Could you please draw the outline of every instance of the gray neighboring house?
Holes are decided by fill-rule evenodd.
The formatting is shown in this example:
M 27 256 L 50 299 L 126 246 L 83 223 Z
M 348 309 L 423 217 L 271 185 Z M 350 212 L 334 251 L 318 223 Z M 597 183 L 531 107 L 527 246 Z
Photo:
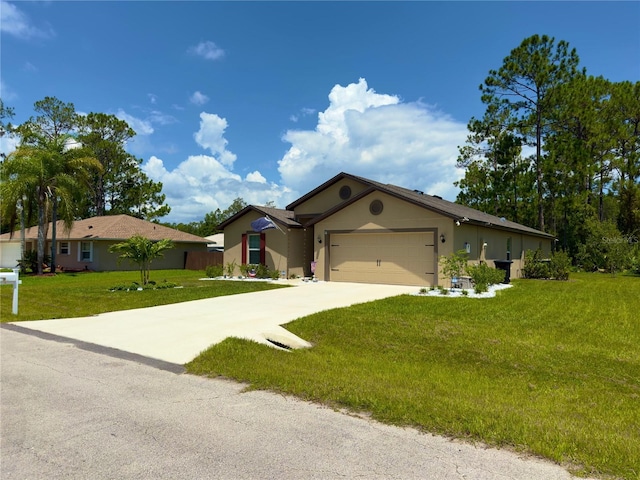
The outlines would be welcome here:
M 61 269 L 74 271 L 81 270 L 106 271 L 121 270 L 137 270 L 138 266 L 126 260 L 119 261 L 118 255 L 109 253 L 108 249 L 111 245 L 124 241 L 137 234 L 153 240 L 170 239 L 176 244 L 174 248 L 164 252 L 164 256 L 151 263 L 151 269 L 183 269 L 188 252 L 206 252 L 208 240 L 201 237 L 126 215 L 110 215 L 96 217 L 75 221 L 70 231 L 66 231 L 62 221 L 57 222 L 56 245 L 57 243 L 56 263 Z M 20 257 L 21 231 L 17 231 L 0 235 L 0 267 L 5 268 L 15 267 Z M 26 251 L 36 250 L 38 230 L 36 226 L 25 230 Z M 52 227 L 50 222 L 47 231 L 45 253 L 50 256 Z

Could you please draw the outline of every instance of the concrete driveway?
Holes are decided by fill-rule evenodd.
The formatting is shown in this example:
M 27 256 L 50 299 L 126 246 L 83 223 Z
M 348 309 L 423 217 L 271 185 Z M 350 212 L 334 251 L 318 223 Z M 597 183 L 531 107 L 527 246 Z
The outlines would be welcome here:
M 106 313 L 89 317 L 21 322 L 12 324 L 16 330 L 29 329 L 117 350 L 174 364 L 182 365 L 189 362 L 210 346 L 230 337 L 244 338 L 274 346 L 270 340 L 295 348 L 309 346 L 305 340 L 297 337 L 280 326 L 300 317 L 332 308 L 337 308 L 403 294 L 417 292 L 419 287 L 329 282 L 308 282 L 296 281 L 288 288 L 213 298 L 168 305 Z

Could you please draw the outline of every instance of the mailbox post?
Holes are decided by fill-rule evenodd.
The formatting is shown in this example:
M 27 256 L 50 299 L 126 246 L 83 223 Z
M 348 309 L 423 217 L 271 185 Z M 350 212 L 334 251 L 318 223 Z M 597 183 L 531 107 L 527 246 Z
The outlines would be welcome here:
M 13 288 L 12 314 L 17 315 L 18 313 L 18 287 L 22 282 L 19 278 L 20 268 L 14 268 L 12 273 L 8 272 L 0 272 L 0 284 L 12 284 Z

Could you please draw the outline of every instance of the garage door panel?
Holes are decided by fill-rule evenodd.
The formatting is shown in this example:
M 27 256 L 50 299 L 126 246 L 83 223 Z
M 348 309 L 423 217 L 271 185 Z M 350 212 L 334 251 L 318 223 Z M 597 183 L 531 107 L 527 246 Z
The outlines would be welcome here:
M 434 248 L 434 232 L 403 232 L 393 233 L 332 234 L 330 245 L 330 280 L 335 281 L 420 285 L 433 284 L 435 263 Z

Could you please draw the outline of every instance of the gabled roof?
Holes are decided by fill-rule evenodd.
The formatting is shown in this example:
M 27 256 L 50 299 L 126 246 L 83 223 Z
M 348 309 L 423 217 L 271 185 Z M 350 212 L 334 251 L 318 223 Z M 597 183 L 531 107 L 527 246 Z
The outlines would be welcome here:
M 343 172 L 341 172 L 335 176 L 301 197 L 285 207 L 288 210 L 292 210 L 300 204 L 319 193 L 340 180 L 347 178 L 363 183 L 365 185 L 371 185 L 373 182 L 367 179 Z
M 122 214 L 116 215 L 98 216 L 75 221 L 70 231 L 66 230 L 62 221 L 58 221 L 56 227 L 56 240 L 113 240 L 120 241 L 128 239 L 132 236 L 137 234 L 153 240 L 169 239 L 175 242 L 188 243 L 208 243 L 207 239 L 148 221 Z M 30 240 L 37 239 L 38 229 L 35 225 L 25 230 L 25 238 Z M 0 235 L 0 240 L 6 240 L 20 238 L 20 230 Z M 51 239 L 52 235 L 51 222 L 47 230 L 47 239 Z
M 263 216 L 267 216 L 276 222 L 287 228 L 302 228 L 301 224 L 295 220 L 293 211 L 269 207 L 252 205 L 248 205 L 240 211 L 223 222 L 218 227 L 219 229 L 223 229 L 228 225 L 247 213 L 253 211 L 257 212 Z
M 340 210 L 375 191 L 380 191 L 451 218 L 460 222 L 523 233 L 554 239 L 553 235 L 492 215 L 483 212 L 472 208 L 445 200 L 440 197 L 426 194 L 419 191 L 382 183 L 346 173 L 340 173 L 324 184 L 288 206 L 290 208 L 313 196 L 329 186 L 344 178 L 349 178 L 370 186 L 368 188 L 346 201 L 316 217 L 306 225 L 312 225 L 326 218 Z

